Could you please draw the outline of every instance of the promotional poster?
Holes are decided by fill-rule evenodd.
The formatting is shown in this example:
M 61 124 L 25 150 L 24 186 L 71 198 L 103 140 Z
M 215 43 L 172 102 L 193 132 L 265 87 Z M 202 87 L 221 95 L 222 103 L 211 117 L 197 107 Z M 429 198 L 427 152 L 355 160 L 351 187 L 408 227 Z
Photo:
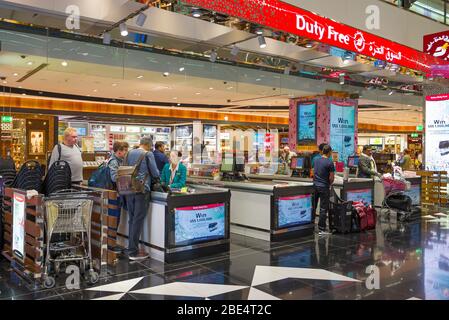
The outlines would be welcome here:
M 339 161 L 342 161 L 346 164 L 348 157 L 354 154 L 355 150 L 355 106 L 350 104 L 337 102 L 332 102 L 330 105 L 330 143 L 333 151 L 338 152 L 339 157 Z
M 364 189 L 362 190 L 352 190 L 347 192 L 347 201 L 359 202 L 363 202 L 366 206 L 372 205 L 373 203 L 373 198 L 372 189 Z
M 13 198 L 13 240 L 12 247 L 13 251 L 19 258 L 24 259 L 25 255 L 24 251 L 25 239 L 25 196 L 20 194 L 14 193 Z
M 425 155 L 425 169 L 429 171 L 447 171 L 449 168 L 449 94 L 444 95 L 426 96 L 426 132 Z
M 193 242 L 197 242 L 214 239 L 219 239 L 225 237 L 225 203 L 215 204 L 194 207 L 184 207 L 175 209 L 175 245 L 191 244 Z
M 278 207 L 279 211 L 278 218 L 278 227 L 280 228 L 298 225 L 311 223 L 312 219 L 312 195 L 298 195 L 300 196 L 284 197 L 280 197 Z
M 307 102 L 298 104 L 297 111 L 298 125 L 297 123 L 298 131 L 298 144 L 302 144 L 315 143 L 316 141 L 316 128 L 317 110 L 317 106 L 316 102 Z

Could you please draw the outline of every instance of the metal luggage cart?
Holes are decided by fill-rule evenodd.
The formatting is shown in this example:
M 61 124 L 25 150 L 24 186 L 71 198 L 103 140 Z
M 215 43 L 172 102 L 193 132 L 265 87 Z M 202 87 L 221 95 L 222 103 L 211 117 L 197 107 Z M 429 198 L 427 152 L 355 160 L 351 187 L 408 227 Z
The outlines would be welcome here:
M 381 212 L 386 212 L 388 220 L 393 211 L 400 215 L 399 220 L 403 221 L 408 220 L 408 217 L 412 215 L 411 203 L 405 207 L 393 206 L 389 200 L 394 197 L 398 196 L 409 197 L 403 192 L 410 189 L 410 183 L 404 181 L 391 178 L 383 178 L 382 183 L 384 187 L 385 197 L 382 203 Z
M 95 283 L 99 280 L 99 275 L 93 268 L 93 264 L 91 248 L 91 219 L 93 204 L 93 199 L 85 192 L 81 192 L 73 190 L 65 190 L 62 192 L 54 194 L 45 199 L 45 204 L 46 254 L 44 264 L 43 280 L 45 288 L 52 288 L 55 284 L 55 278 L 49 274 L 51 269 L 56 276 L 59 273 L 61 264 L 67 265 L 68 262 L 78 262 L 80 267 L 80 271 L 83 275 L 88 270 L 86 278 L 90 283 Z

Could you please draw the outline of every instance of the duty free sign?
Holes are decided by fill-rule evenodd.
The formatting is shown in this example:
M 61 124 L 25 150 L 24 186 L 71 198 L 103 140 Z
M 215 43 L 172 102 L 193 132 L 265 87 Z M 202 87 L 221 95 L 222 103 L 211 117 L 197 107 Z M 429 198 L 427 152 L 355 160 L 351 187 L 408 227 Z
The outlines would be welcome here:
M 354 52 L 427 73 L 429 73 L 432 65 L 446 64 L 446 62 L 411 48 L 385 39 L 377 36 L 317 15 L 278 0 L 183 0 L 184 3 L 240 18 L 264 26 L 304 37 L 346 50 Z

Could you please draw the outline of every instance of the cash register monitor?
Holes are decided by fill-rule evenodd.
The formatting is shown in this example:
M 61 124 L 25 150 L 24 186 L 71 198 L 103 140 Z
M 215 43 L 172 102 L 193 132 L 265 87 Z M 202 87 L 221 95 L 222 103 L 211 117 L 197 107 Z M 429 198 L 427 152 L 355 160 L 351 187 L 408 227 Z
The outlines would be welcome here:
M 359 157 L 357 156 L 349 156 L 348 159 L 348 167 L 351 168 L 357 168 L 358 166 L 359 161 Z
M 234 164 L 232 163 L 226 163 L 226 161 L 223 161 L 221 165 L 221 167 L 220 171 L 223 172 L 230 173 L 234 172 Z
M 305 159 L 302 157 L 294 157 L 296 158 L 292 158 L 291 164 L 291 168 L 294 169 L 300 169 L 298 170 L 304 169 L 304 165 Z

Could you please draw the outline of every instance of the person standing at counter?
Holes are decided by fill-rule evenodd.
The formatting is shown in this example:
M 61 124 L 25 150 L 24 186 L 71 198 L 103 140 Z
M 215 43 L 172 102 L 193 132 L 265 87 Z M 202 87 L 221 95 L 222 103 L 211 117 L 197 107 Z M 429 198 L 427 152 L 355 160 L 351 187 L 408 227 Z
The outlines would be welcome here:
M 64 138 L 63 143 L 59 144 L 54 147 L 51 155 L 48 167 L 50 168 L 54 162 L 62 160 L 67 162 L 71 170 L 72 175 L 71 179 L 72 183 L 77 184 L 81 184 L 83 181 L 83 164 L 82 153 L 80 149 L 77 144 L 78 136 L 77 129 L 73 128 L 67 128 L 64 132 Z
M 180 189 L 186 187 L 187 169 L 180 161 L 182 154 L 177 151 L 172 151 L 170 154 L 170 164 L 166 164 L 162 170 L 161 179 L 162 184 L 172 189 Z
M 329 209 L 330 195 L 330 188 L 333 182 L 334 182 L 335 168 L 331 158 L 332 150 L 329 145 L 325 145 L 322 150 L 322 156 L 316 159 L 315 163 L 314 174 L 313 182 L 315 190 L 315 200 L 320 199 L 320 205 L 319 220 L 318 227 L 319 235 L 327 235 L 331 233 L 326 232 L 326 221 Z
M 372 151 L 370 146 L 366 145 L 363 148 L 363 150 L 359 160 L 358 169 L 358 178 L 372 178 L 375 176 L 381 177 L 381 174 L 377 172 L 377 167 L 374 159 L 372 156 Z
M 151 137 L 144 137 L 140 140 L 140 144 L 139 148 L 129 151 L 124 160 L 124 165 L 131 166 L 135 166 L 139 163 L 140 159 L 144 159 L 140 163 L 138 171 L 138 179 L 141 181 L 145 181 L 145 191 L 142 193 L 138 193 L 125 196 L 127 209 L 129 217 L 129 228 L 128 232 L 129 236 L 128 243 L 128 248 L 125 252 L 129 257 L 130 260 L 142 260 L 148 258 L 148 254 L 144 252 L 139 252 L 139 240 L 142 232 L 144 220 L 148 212 L 148 206 L 150 201 L 151 189 L 151 183 L 152 179 L 158 179 L 160 176 L 153 153 L 151 152 L 153 143 Z
M 312 161 L 312 168 L 314 168 L 315 162 L 318 159 L 322 157 L 323 151 L 324 146 L 328 145 L 325 143 L 323 143 L 319 145 L 318 149 L 319 149 L 318 153 L 314 153 L 312 156 L 311 163 Z
M 165 144 L 162 142 L 158 141 L 155 145 L 154 155 L 157 167 L 160 173 L 163 169 L 165 165 L 169 163 L 169 161 L 166 155 L 165 154 Z
M 412 160 L 410 155 L 410 151 L 408 149 L 404 149 L 403 153 L 403 157 L 400 159 L 399 164 L 402 169 L 402 170 L 406 170 L 408 171 L 413 169 Z

